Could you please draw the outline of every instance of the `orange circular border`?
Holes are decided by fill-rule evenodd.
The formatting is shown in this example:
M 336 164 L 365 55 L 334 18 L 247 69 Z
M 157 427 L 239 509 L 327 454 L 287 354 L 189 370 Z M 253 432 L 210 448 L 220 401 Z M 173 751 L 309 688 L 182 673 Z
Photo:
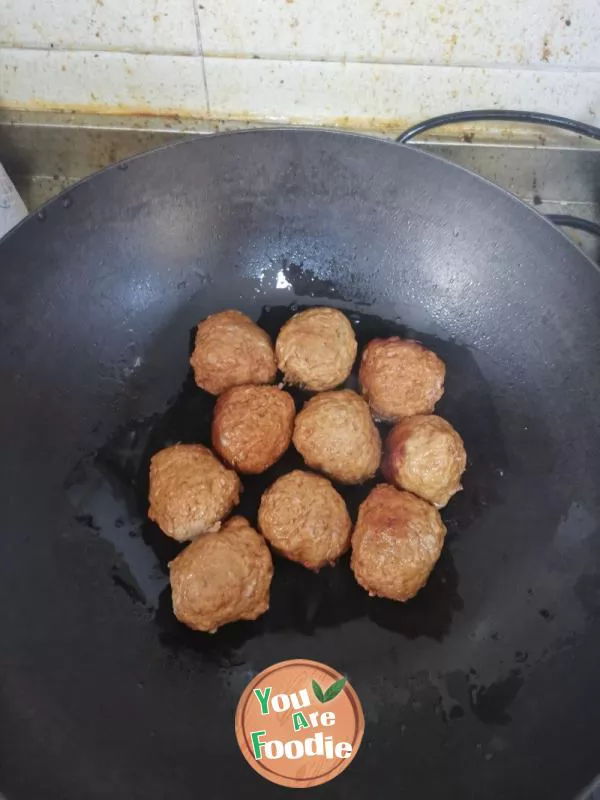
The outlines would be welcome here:
M 352 754 L 349 758 L 341 760 L 327 772 L 320 775 L 303 778 L 291 778 L 279 774 L 274 770 L 265 766 L 264 762 L 254 758 L 250 741 L 244 726 L 244 715 L 249 701 L 253 695 L 254 689 L 274 672 L 292 666 L 306 667 L 318 670 L 325 673 L 334 680 L 340 679 L 344 676 L 332 668 L 322 663 L 304 659 L 291 659 L 273 665 L 264 670 L 253 678 L 243 692 L 238 704 L 235 717 L 235 730 L 237 742 L 244 757 L 251 767 L 264 778 L 276 784 L 291 788 L 307 788 L 323 784 L 331 780 L 345 770 L 354 759 L 357 753 L 363 738 L 365 726 L 363 710 L 358 696 L 349 682 L 344 687 L 353 710 L 355 719 L 355 732 L 352 741 Z

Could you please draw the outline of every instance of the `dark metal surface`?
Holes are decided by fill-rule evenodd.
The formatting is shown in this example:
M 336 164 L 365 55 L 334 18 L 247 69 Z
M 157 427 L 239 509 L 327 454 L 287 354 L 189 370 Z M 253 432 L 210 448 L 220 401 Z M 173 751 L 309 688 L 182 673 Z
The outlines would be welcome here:
M 316 659 L 348 673 L 364 707 L 367 726 L 361 751 L 349 770 L 311 796 L 455 798 L 565 798 L 575 796 L 599 772 L 600 680 L 600 425 L 596 409 L 600 392 L 600 278 L 593 265 L 547 222 L 495 187 L 447 163 L 391 143 L 340 134 L 289 130 L 220 135 L 158 151 L 98 175 L 53 203 L 0 244 L 1 497 L 0 588 L 0 787 L 9 799 L 275 797 L 289 794 L 249 771 L 235 743 L 232 715 L 249 676 L 276 661 L 296 657 Z M 205 434 L 211 402 L 189 384 L 187 358 L 190 330 L 205 313 L 232 306 L 246 310 L 274 330 L 293 304 L 334 304 L 348 311 L 361 337 L 393 330 L 419 336 L 448 362 L 447 392 L 440 409 L 464 436 L 470 457 L 464 492 L 443 512 L 450 535 L 429 586 L 407 606 L 370 599 L 356 587 L 345 564 L 315 576 L 278 561 L 271 611 L 256 623 L 230 626 L 211 637 L 189 632 L 173 620 L 164 571 L 172 545 L 145 521 L 145 472 L 150 452 L 173 438 L 200 438 Z M 246 487 L 242 509 L 252 515 L 260 481 Z

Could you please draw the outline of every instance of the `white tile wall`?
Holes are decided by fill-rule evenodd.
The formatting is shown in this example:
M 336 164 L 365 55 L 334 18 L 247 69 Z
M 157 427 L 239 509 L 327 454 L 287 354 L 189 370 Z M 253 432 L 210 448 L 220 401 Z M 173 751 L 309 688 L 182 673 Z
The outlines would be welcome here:
M 600 66 L 600 4 L 596 0 L 198 0 L 205 55 L 236 57 L 256 55 L 274 59 L 306 59 L 334 61 L 371 61 L 389 63 L 475 65 L 532 65 L 547 64 Z
M 148 55 L 117 53 L 98 53 L 75 51 L 7 49 L 0 51 L 0 97 L 6 107 L 40 110 L 52 109 L 91 112 L 175 115 L 179 114 L 202 117 L 208 115 L 202 61 L 199 57 Z
M 199 54 L 192 0 L 0 0 L 0 47 L 4 45 L 32 48 L 83 50 L 131 51 L 148 53 Z
M 231 118 L 238 116 L 267 120 L 334 124 L 352 128 L 406 127 L 416 120 L 456 110 L 483 107 L 508 107 L 538 110 L 558 109 L 565 115 L 588 120 L 597 112 L 600 95 L 600 75 L 595 72 L 449 67 L 379 64 L 226 59 L 205 57 L 205 67 L 212 112 L 216 117 Z M 590 106 L 590 98 L 596 97 L 596 110 Z
M 574 116 L 590 121 L 600 120 L 600 0 L 309 0 L 35 0 L 0 0 L 0 107 L 72 109 L 110 113 L 175 114 L 200 117 L 272 120 L 372 128 L 401 127 L 422 117 L 453 110 L 485 106 L 531 108 Z

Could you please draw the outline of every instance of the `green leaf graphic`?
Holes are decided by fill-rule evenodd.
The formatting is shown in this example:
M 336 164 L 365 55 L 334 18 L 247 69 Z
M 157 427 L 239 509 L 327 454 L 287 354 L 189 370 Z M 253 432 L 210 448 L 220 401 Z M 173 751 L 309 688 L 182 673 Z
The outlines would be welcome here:
M 323 691 L 317 681 L 313 679 L 312 682 L 313 693 L 314 693 L 316 698 L 322 703 L 325 703 Z
M 324 695 L 324 700 L 321 702 L 328 702 L 334 699 L 343 689 L 346 683 L 347 679 L 344 677 L 334 682 L 325 692 Z

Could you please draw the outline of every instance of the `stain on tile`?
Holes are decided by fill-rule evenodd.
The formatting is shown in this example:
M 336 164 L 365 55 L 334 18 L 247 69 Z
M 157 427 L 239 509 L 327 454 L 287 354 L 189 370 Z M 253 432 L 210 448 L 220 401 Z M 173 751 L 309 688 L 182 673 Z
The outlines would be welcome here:
M 543 38 L 543 42 L 541 54 L 541 60 L 545 62 L 549 62 L 551 58 L 552 54 L 550 48 L 550 39 L 548 35 Z

